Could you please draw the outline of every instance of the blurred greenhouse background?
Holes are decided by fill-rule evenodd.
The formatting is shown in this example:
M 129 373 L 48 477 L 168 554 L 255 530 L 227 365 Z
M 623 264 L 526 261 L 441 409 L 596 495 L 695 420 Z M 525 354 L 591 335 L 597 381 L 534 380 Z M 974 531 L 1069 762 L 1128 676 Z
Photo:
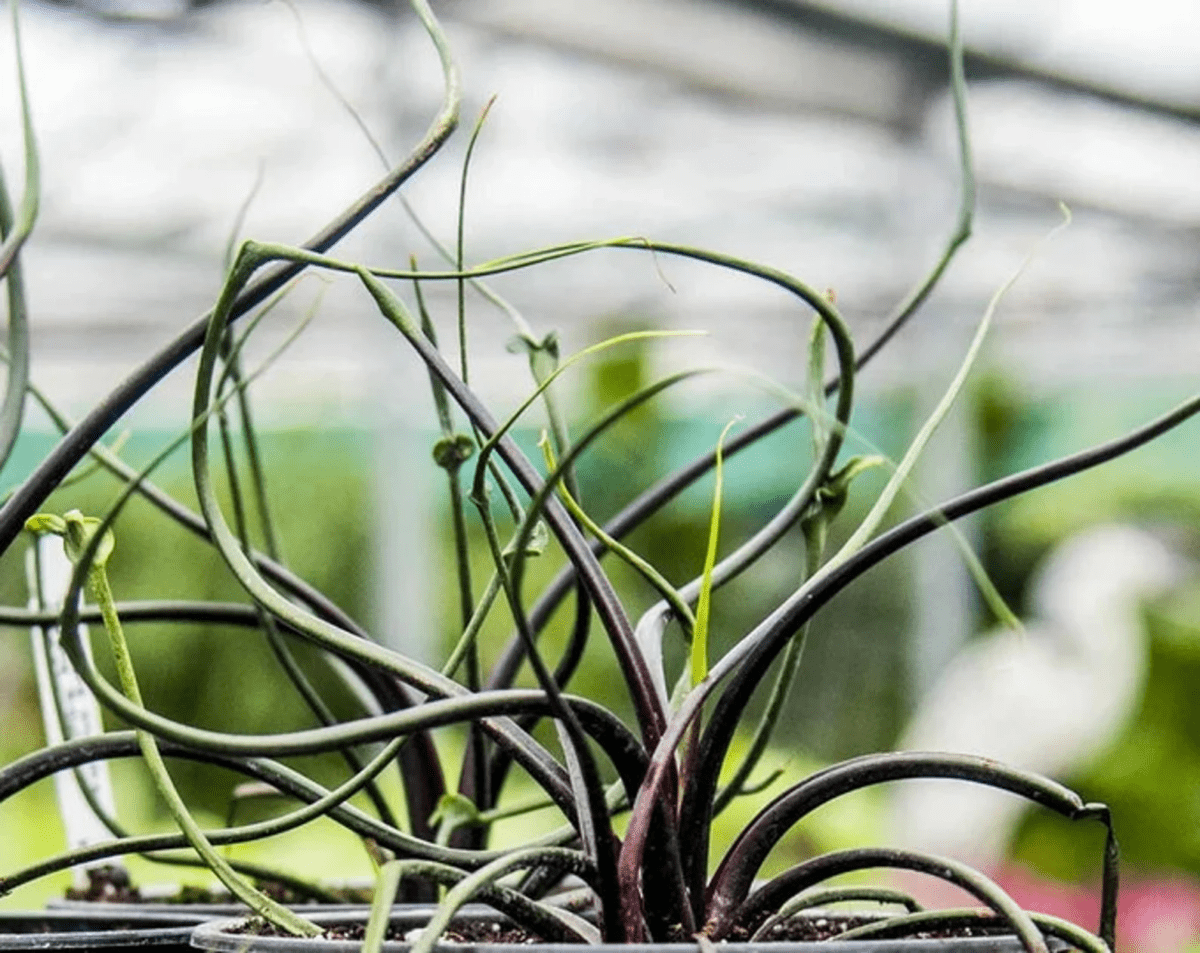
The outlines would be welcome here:
M 496 95 L 473 159 L 465 214 L 467 259 L 479 261 L 561 241 L 635 234 L 688 242 L 779 265 L 836 297 L 861 343 L 933 262 L 953 227 L 959 184 L 945 56 L 946 5 L 928 0 L 608 0 L 600 5 L 531 0 L 443 0 L 437 3 L 465 76 L 464 126 Z M 913 488 L 926 501 L 1119 434 L 1196 391 L 1200 364 L 1200 11 L 1185 0 L 1111 3 L 968 0 L 962 4 L 979 203 L 974 236 L 927 307 L 862 376 L 857 439 L 897 458 L 950 379 L 991 296 L 1070 206 L 1072 224 L 1039 251 L 998 310 L 997 325 L 967 396 L 934 443 Z M 299 244 L 380 175 L 382 154 L 393 161 L 420 135 L 438 103 L 441 79 L 432 50 L 406 6 L 311 0 L 186 5 L 186 0 L 85 0 L 22 4 L 23 49 L 42 165 L 42 216 L 24 255 L 34 339 L 33 381 L 72 419 L 214 300 L 234 236 Z M 352 281 L 306 279 L 255 334 L 262 358 L 319 302 L 314 322 L 254 386 L 280 531 L 289 563 L 392 643 L 427 659 L 443 653 L 453 619 L 443 486 L 429 453 L 437 434 L 425 372 L 401 340 L 367 310 Z M 576 427 L 631 386 L 687 364 L 750 366 L 793 388 L 802 387 L 808 325 L 780 294 L 682 262 L 609 250 L 492 282 L 541 334 L 557 331 L 564 355 L 617 331 L 655 326 L 708 333 L 616 349 L 568 374 L 561 390 Z M 935 538 L 841 596 L 811 642 L 777 762 L 813 763 L 891 746 L 918 697 L 967 638 L 991 626 L 953 544 Z M 1200 729 L 1189 694 L 1200 675 L 1200 590 L 1193 583 L 1151 612 L 1148 699 L 1107 756 L 1074 782 L 1115 808 L 1128 862 L 1147 877 L 1200 878 Z M 1108 517 L 1200 527 L 1200 430 L 1193 424 L 1113 467 L 998 508 L 963 528 L 1003 593 L 1019 610 L 1031 568 L 1053 542 Z M 591 512 L 605 516 L 670 468 L 709 448 L 734 412 L 753 420 L 774 407 L 763 391 L 730 374 L 672 391 L 604 445 L 582 485 Z M 302 722 L 302 710 L 247 663 L 237 633 L 196 631 L 185 668 L 179 633 L 134 632 L 151 706 L 217 728 L 237 698 L 242 731 Z M 118 525 L 117 596 L 237 594 L 214 561 L 133 509 Z M 751 531 L 793 490 L 808 442 L 796 428 L 729 464 L 726 540 Z M 512 407 L 529 389 L 526 358 L 505 349 L 514 325 L 484 300 L 468 298 L 472 384 L 497 408 Z M 632 541 L 678 581 L 700 569 L 711 483 L 701 484 Z M 6 630 L 0 644 L 4 760 L 41 743 L 25 632 Z M 191 384 L 186 367 L 124 422 L 126 459 L 143 462 L 186 426 Z M 337 251 L 343 257 L 402 267 L 411 253 L 432 267 L 439 256 L 395 202 Z M 717 602 L 718 631 L 739 634 L 796 581 L 800 540 Z M 404 192 L 436 237 L 452 243 L 465 131 Z M 1020 858 L 1066 880 L 1094 877 L 1094 861 L 1050 822 L 1030 820 L 1017 843 Z M 0 146 L 10 186 L 22 180 L 12 31 L 5 26 L 0 57 Z M 4 867 L 42 855 L 16 832 L 30 811 L 51 811 L 49 789 L 0 808 Z M 31 409 L 28 432 L 0 481 L 15 487 L 54 440 L 49 419 Z M 183 780 L 216 818 L 227 810 L 228 780 L 196 769 Z M 453 287 L 429 287 L 428 302 L 452 354 Z M 60 505 L 102 509 L 115 488 L 96 475 Z M 5 603 L 25 604 L 21 560 L 11 553 L 0 566 Z M 184 453 L 159 478 L 188 498 Z M 0 901 L 18 907 L 40 902 L 39 884 Z M 598 693 L 607 681 L 600 662 L 585 674 Z M 650 597 L 628 579 L 634 612 Z M 361 850 L 344 873 L 367 869 Z M 862 823 L 882 824 L 865 802 Z

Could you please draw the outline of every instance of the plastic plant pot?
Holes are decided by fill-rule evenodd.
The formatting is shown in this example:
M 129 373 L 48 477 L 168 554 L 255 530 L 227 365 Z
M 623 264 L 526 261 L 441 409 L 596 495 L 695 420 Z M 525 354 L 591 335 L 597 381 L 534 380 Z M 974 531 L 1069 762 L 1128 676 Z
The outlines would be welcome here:
M 154 915 L 163 914 L 177 914 L 198 920 L 220 918 L 234 918 L 247 915 L 248 910 L 246 906 L 231 899 L 226 892 L 219 890 L 205 891 L 196 895 L 207 899 L 180 899 L 183 889 L 177 884 L 160 884 L 141 888 L 137 900 L 113 899 L 88 899 L 64 897 L 53 898 L 46 903 L 47 909 L 85 912 L 94 910 L 127 912 L 131 916 L 140 911 Z M 323 913 L 370 909 L 370 900 L 333 902 L 304 901 L 288 904 L 309 913 Z M 374 885 L 366 880 L 329 885 L 334 889 L 345 887 L 350 890 L 370 890 Z
M 237 918 L 247 914 L 247 906 L 237 903 L 193 903 L 146 900 L 134 902 L 81 900 L 60 898 L 47 902 L 47 910 L 69 912 L 84 916 L 97 909 L 135 917 L 145 914 L 152 916 L 159 915 L 184 917 L 196 922 L 204 920 Z M 345 904 L 305 903 L 307 904 L 288 904 L 306 915 L 313 913 L 328 913 L 354 910 L 369 911 L 369 904 Z
M 59 898 L 47 901 L 47 910 L 72 912 L 85 916 L 96 910 L 134 917 L 144 914 L 151 916 L 175 916 L 188 918 L 194 923 L 209 919 L 227 919 L 245 916 L 249 910 L 245 905 L 234 902 L 180 902 L 169 900 L 156 900 L 151 897 L 135 902 Z M 365 903 L 313 903 L 289 904 L 307 914 L 355 911 L 368 911 L 370 905 Z
M 62 910 L 29 911 L 0 911 L 0 951 L 65 950 L 103 950 L 107 953 L 152 949 L 157 953 L 181 953 L 190 949 L 189 940 L 192 931 L 201 918 L 169 913 L 129 913 L 119 910 L 71 911 Z

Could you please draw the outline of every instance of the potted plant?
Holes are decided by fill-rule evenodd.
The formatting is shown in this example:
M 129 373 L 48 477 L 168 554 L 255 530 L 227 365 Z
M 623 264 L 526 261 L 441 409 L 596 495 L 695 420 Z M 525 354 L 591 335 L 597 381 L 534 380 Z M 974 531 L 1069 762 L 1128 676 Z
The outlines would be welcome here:
M 215 304 L 78 421 L 0 508 L 0 550 L 26 546 L 30 534 L 60 536 L 73 569 L 61 613 L 7 609 L 8 622 L 56 624 L 72 667 L 103 706 L 133 729 L 69 738 L 0 768 L 0 800 L 44 778 L 98 761 L 141 758 L 177 827 L 172 833 L 131 834 L 107 816 L 112 838 L 0 876 L 0 893 L 53 871 L 126 854 L 189 850 L 243 903 L 281 934 L 313 938 L 327 925 L 263 894 L 246 877 L 268 873 L 229 861 L 220 848 L 288 831 L 320 816 L 360 836 L 379 862 L 378 887 L 362 945 L 380 946 L 396 899 L 440 902 L 435 909 L 396 915 L 406 942 L 428 951 L 466 903 L 480 901 L 504 915 L 485 924 L 485 937 L 512 926 L 550 943 L 698 944 L 732 940 L 758 944 L 824 929 L 841 932 L 845 949 L 1105 950 L 1114 945 L 1117 849 L 1108 810 L 1047 779 L 966 754 L 881 752 L 794 779 L 742 829 L 713 871 L 707 867 L 713 819 L 747 788 L 794 678 L 809 627 L 831 597 L 917 540 L 987 506 L 1101 464 L 1157 438 L 1200 410 L 1197 397 L 1109 443 L 987 484 L 884 528 L 884 518 L 933 432 L 963 387 L 1004 288 L 990 302 L 959 372 L 901 460 L 847 456 L 857 373 L 920 308 L 970 231 L 974 197 L 967 143 L 961 49 L 952 29 L 951 62 L 962 163 L 962 207 L 943 254 L 869 345 L 857 348 L 833 299 L 781 270 L 719 252 L 639 236 L 566 243 L 468 267 L 460 241 L 444 268 L 386 267 L 335 258 L 332 247 L 437 154 L 458 123 L 459 79 L 448 45 L 426 0 L 411 0 L 442 61 L 445 99 L 422 141 L 384 179 L 303 247 L 246 241 L 237 248 Z M 247 371 L 245 343 L 303 270 L 343 273 L 358 283 L 364 307 L 393 327 L 427 367 L 441 434 L 432 452 L 448 483 L 462 617 L 459 642 L 440 670 L 385 646 L 327 597 L 287 569 L 270 547 L 253 547 L 250 511 L 268 515 L 248 401 L 256 371 Z M 451 282 L 499 301 L 486 279 L 606 248 L 682 257 L 771 283 L 795 297 L 799 314 L 813 314 L 806 382 L 799 394 L 771 384 L 783 407 L 769 418 L 720 434 L 708 453 L 649 487 L 627 487 L 628 505 L 601 527 L 589 514 L 576 480 L 607 431 L 654 397 L 704 371 L 679 371 L 623 397 L 571 437 L 553 398 L 556 379 L 599 351 L 663 334 L 633 331 L 562 358 L 554 335 L 537 335 L 519 316 L 516 346 L 527 353 L 534 382 L 528 399 L 500 419 L 469 386 L 465 360 L 455 368 L 441 352 L 423 291 L 431 282 Z M 942 777 L 1002 788 L 1070 818 L 1106 826 L 1102 920 L 1095 931 L 1019 909 L 994 883 L 952 859 L 870 846 L 814 856 L 760 883 L 766 854 L 792 826 L 824 803 L 868 786 L 914 777 Z M 261 735 L 203 730 L 146 707 L 123 629 L 133 619 L 163 618 L 179 625 L 216 618 L 264 634 L 310 704 L 319 727 Z M 212 545 L 248 598 L 244 603 L 119 603 L 106 574 L 122 547 L 119 513 L 134 495 Z M 176 444 L 189 443 L 198 513 L 149 482 L 162 454 L 138 471 L 98 442 L 111 425 L 189 355 L 198 354 L 189 425 Z M 792 496 L 763 526 L 718 560 L 724 461 L 797 419 L 811 431 L 812 461 Z M 724 585 L 754 567 L 793 528 L 803 535 L 807 562 L 797 587 L 718 658 L 710 658 L 710 603 Z M 677 588 L 621 539 L 709 472 L 716 480 L 702 573 Z M 204 830 L 176 786 L 166 758 L 218 764 L 301 804 L 266 820 Z M 27 192 L 15 223 L 4 207 L 4 265 L 10 296 L 10 377 L 2 420 L 11 447 L 29 384 L 24 308 L 19 283 L 20 244 L 34 226 L 37 160 L 26 110 Z M 563 816 L 563 827 L 532 844 L 493 847 L 487 836 L 513 768 L 520 768 Z M 825 887 L 840 874 L 878 868 L 911 870 L 952 881 L 986 909 L 927 912 L 893 891 Z M 89 453 L 124 485 L 105 514 L 44 510 L 44 501 Z M 572 679 L 589 638 L 607 646 L 632 715 L 628 722 L 595 700 L 572 692 Z M 360 702 L 354 717 L 336 717 L 290 654 L 294 639 L 316 646 Z M 861 473 L 882 465 L 892 471 L 860 522 L 837 547 L 829 534 Z M 747 753 L 722 782 L 735 733 L 746 728 L 751 698 L 778 660 L 775 688 Z M 604 562 L 630 566 L 661 598 L 634 624 Z M 505 606 L 516 633 L 491 670 L 483 671 L 477 640 L 483 623 Z M 880 918 L 802 917 L 806 909 L 862 899 L 900 904 L 904 912 Z M 339 751 L 349 767 L 341 783 L 324 785 L 283 759 Z M 449 784 L 433 730 L 448 725 L 468 726 L 457 786 Z M 550 421 L 538 464 L 512 435 L 523 414 L 541 402 Z M 576 608 L 563 656 L 552 664 L 539 637 L 568 596 Z M 566 563 L 532 603 L 525 602 L 529 564 L 553 543 Z M 118 678 L 115 685 L 98 669 L 80 633 L 83 622 L 102 626 Z M 478 594 L 469 555 L 470 506 L 491 559 L 488 584 Z M 195 940 L 214 949 L 245 949 L 258 938 L 206 928 Z M 399 770 L 408 824 L 375 780 Z M 665 663 L 664 640 L 677 630 L 687 645 L 682 665 Z M 228 461 L 240 431 L 253 479 L 246 482 Z M 230 522 L 213 480 L 224 464 L 232 500 Z M 307 890 L 320 864 L 311 872 L 271 871 Z M 227 460 L 213 460 L 213 429 Z M 527 665 L 534 685 L 514 687 Z M 371 811 L 348 802 L 363 791 Z M 837 366 L 826 380 L 826 351 Z

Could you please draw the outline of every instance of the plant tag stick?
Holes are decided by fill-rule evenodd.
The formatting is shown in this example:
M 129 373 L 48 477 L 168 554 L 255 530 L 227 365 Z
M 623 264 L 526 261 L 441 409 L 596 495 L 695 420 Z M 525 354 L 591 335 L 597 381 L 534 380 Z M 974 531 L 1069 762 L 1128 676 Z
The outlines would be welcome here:
M 37 687 L 47 745 L 67 739 L 99 734 L 103 731 L 98 703 L 61 648 L 59 628 L 47 625 L 30 628 Z M 112 840 L 112 835 L 92 808 L 80 787 L 81 779 L 101 809 L 111 814 L 115 813 L 114 797 L 106 761 L 96 761 L 81 765 L 77 771 L 61 771 L 55 774 L 55 789 L 68 848 L 72 849 Z M 30 608 L 59 610 L 74 568 L 63 551 L 61 539 L 40 535 L 27 553 L 26 566 Z M 74 867 L 75 886 L 82 889 L 87 887 L 86 869 L 102 866 L 120 866 L 114 859 L 102 859 Z M 85 651 L 88 645 L 86 628 L 80 625 Z M 55 701 L 56 695 L 61 706 L 62 722 Z

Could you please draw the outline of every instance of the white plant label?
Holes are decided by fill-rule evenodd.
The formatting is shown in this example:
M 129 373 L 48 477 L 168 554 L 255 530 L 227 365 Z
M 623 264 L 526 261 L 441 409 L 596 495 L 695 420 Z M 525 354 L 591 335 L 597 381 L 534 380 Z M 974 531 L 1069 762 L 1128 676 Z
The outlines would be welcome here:
M 47 745 L 66 739 L 99 734 L 103 731 L 99 707 L 89 688 L 79 677 L 60 645 L 60 632 L 57 626 L 32 626 L 31 635 L 36 680 Z M 93 761 L 80 766 L 78 772 L 60 771 L 54 775 L 57 800 L 65 831 L 67 846 L 72 849 L 112 840 L 112 835 L 92 809 L 79 786 L 80 776 L 104 812 L 115 813 L 113 791 L 106 761 Z M 40 535 L 36 540 L 37 558 L 32 549 L 28 552 L 26 565 L 30 608 L 59 610 L 68 587 L 73 567 L 63 551 L 61 538 Z M 78 866 L 74 872 L 77 887 L 86 885 L 86 868 L 120 865 L 112 859 L 103 859 Z M 89 648 L 86 625 L 80 624 L 85 650 Z M 55 704 L 56 693 L 62 709 L 62 724 Z

